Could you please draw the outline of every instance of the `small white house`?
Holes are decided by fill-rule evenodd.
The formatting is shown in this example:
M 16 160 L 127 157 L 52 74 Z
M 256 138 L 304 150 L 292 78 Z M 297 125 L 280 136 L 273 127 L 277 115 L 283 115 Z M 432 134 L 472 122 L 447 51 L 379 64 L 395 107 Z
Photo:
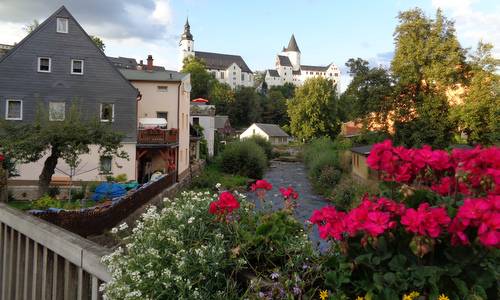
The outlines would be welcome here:
M 290 141 L 290 136 L 277 125 L 275 124 L 270 124 L 254 123 L 240 135 L 240 139 L 250 138 L 255 135 L 258 135 L 263 137 L 274 145 L 281 145 L 286 144 Z

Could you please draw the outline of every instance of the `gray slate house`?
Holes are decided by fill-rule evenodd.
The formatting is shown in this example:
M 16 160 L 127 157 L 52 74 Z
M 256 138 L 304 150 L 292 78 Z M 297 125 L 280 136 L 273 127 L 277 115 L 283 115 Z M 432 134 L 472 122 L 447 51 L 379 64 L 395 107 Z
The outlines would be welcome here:
M 274 145 L 283 145 L 288 143 L 291 139 L 289 135 L 279 126 L 274 124 L 253 123 L 250 127 L 245 130 L 241 135 L 240 133 L 240 139 L 244 139 L 249 138 L 256 135 L 260 136 L 264 138 Z
M 123 142 L 125 151 L 129 152 L 130 161 L 106 161 L 104 167 L 112 171 L 117 167 L 119 173 L 126 173 L 130 179 L 135 179 L 135 148 L 137 133 L 137 89 L 131 85 L 93 42 L 84 30 L 66 8 L 62 6 L 32 32 L 0 58 L 0 117 L 11 122 L 30 122 L 34 120 L 37 108 L 40 103 L 49 111 L 49 117 L 51 121 L 63 120 L 74 102 L 79 105 L 83 118 L 94 118 L 110 124 L 115 130 L 126 134 Z M 79 179 L 86 180 L 96 180 L 101 167 L 99 157 L 94 157 L 97 153 L 92 152 L 90 156 L 83 159 L 87 169 L 91 170 Z M 36 180 L 39 164 L 20 165 L 21 180 Z M 64 165 L 59 161 L 58 168 L 63 169 Z

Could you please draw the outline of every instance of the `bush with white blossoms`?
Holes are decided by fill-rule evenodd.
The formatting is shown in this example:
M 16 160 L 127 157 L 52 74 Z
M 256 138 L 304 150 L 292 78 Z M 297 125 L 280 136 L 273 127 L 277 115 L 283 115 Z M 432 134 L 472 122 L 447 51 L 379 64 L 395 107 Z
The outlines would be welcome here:
M 227 223 L 216 222 L 207 211 L 210 203 L 216 199 L 218 195 L 207 192 L 183 192 L 179 198 L 173 200 L 165 199 L 163 209 L 159 210 L 155 206 L 150 207 L 133 229 L 131 234 L 123 239 L 124 245 L 110 255 L 103 258 L 103 262 L 107 264 L 112 274 L 112 280 L 102 287 L 107 298 L 114 299 L 226 299 L 235 297 L 235 284 L 230 273 L 245 261 L 230 258 L 231 243 L 229 239 L 231 230 Z M 250 212 L 250 208 L 242 204 L 240 213 Z M 116 232 L 127 228 L 124 225 L 114 230 Z

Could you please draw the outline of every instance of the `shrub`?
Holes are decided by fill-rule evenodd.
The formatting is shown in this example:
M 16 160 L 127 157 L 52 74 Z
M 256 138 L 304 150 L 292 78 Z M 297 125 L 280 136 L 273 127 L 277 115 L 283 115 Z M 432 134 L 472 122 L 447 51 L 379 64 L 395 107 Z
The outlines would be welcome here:
M 228 144 L 220 156 L 218 163 L 220 166 L 222 171 L 232 174 L 237 174 L 253 178 L 262 178 L 267 164 L 266 156 L 263 150 L 253 141 L 246 140 L 244 141 L 236 141 Z
M 215 164 L 209 164 L 203 171 L 200 175 L 193 179 L 192 183 L 192 187 L 196 188 L 205 189 L 210 189 L 214 187 L 218 182 L 225 188 L 231 190 L 243 187 L 245 187 L 250 178 L 238 175 L 230 175 L 222 173 Z
M 80 189 L 71 189 L 71 196 L 72 200 L 80 200 L 84 198 L 85 198 L 85 192 L 83 188 L 83 187 Z
M 47 194 L 51 197 L 54 198 L 59 195 L 60 195 L 60 188 L 58 187 L 49 187 Z
M 56 208 L 60 206 L 60 201 L 59 201 L 48 195 L 44 195 L 44 196 L 38 199 L 33 202 L 32 207 L 33 209 L 44 210 L 49 208 L 52 207 Z
M 339 208 L 345 210 L 350 209 L 359 204 L 359 202 L 363 195 L 367 194 L 378 194 L 379 190 L 377 187 L 376 183 L 366 182 L 364 181 L 362 185 L 352 178 L 351 174 L 345 174 L 339 181 L 337 185 L 332 189 L 331 194 L 331 199 L 334 205 Z
M 115 181 L 121 183 L 127 182 L 128 179 L 126 174 L 124 172 L 123 174 L 119 174 L 115 177 Z
M 259 135 L 254 135 L 249 138 L 248 138 L 244 140 L 249 140 L 254 142 L 262 148 L 262 149 L 265 153 L 268 160 L 274 158 L 273 147 L 271 143 L 263 137 Z

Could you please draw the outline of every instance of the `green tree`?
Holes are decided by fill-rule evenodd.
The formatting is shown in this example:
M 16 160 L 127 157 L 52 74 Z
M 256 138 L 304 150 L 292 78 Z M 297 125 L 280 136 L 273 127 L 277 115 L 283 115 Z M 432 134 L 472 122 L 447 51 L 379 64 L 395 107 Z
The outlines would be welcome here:
M 95 44 L 100 50 L 104 52 L 106 47 L 104 42 L 103 41 L 100 37 L 94 35 L 90 35 L 90 37 Z
M 289 121 L 287 110 L 287 100 L 283 94 L 282 95 L 282 90 L 278 87 L 273 87 L 268 91 L 267 96 L 262 97 L 262 122 L 266 123 L 277 124 L 281 126 L 288 125 Z
M 221 83 L 214 79 L 209 91 L 209 97 L 210 103 L 216 106 L 216 113 L 224 115 L 228 114 L 230 106 L 234 104 L 235 98 L 235 93 L 227 83 Z
M 454 125 L 449 117 L 449 105 L 445 95 L 446 90 L 463 81 L 466 66 L 465 61 L 465 51 L 460 45 L 456 36 L 453 22 L 443 16 L 441 10 L 437 10 L 435 19 L 428 18 L 421 9 L 417 8 L 399 13 L 399 23 L 395 31 L 395 54 L 391 66 L 392 75 L 396 83 L 394 100 L 395 108 L 395 129 L 403 132 L 396 132 L 396 142 L 411 146 L 418 146 L 424 142 L 436 147 L 444 147 L 449 144 L 453 135 Z M 425 130 L 420 126 L 432 126 L 431 130 Z
M 208 99 L 210 95 L 210 91 L 215 80 L 215 79 L 206 69 L 206 65 L 204 61 L 200 59 L 193 56 L 189 56 L 184 60 L 183 65 L 181 72 L 185 73 L 189 73 L 191 77 L 191 84 L 192 88 L 191 93 L 191 99 L 201 98 Z
M 460 130 L 466 134 L 468 143 L 472 144 L 479 143 L 485 145 L 489 145 L 500 141 L 500 76 L 495 73 L 500 65 L 500 60 L 494 58 L 492 54 L 493 45 L 481 42 L 478 45 L 476 52 L 470 55 L 471 79 L 465 90 L 465 95 L 462 102 L 452 108 L 452 116 L 457 122 Z
M 313 78 L 305 81 L 303 85 L 295 90 L 295 95 L 288 103 L 288 114 L 290 118 L 290 129 L 293 135 L 301 139 L 309 140 L 313 138 L 325 136 L 335 137 L 340 132 L 340 121 L 337 112 L 336 102 L 337 100 L 337 93 L 332 81 L 322 78 Z
M 355 59 L 351 58 L 346 64 L 349 69 L 349 74 L 353 77 L 348 87 L 341 97 L 339 107 L 339 113 L 344 121 L 356 119 L 362 119 L 366 124 L 374 122 L 385 125 L 385 132 L 387 129 L 389 112 L 394 109 L 392 100 L 393 94 L 393 82 L 388 71 L 380 67 L 372 68 L 368 67 L 368 62 L 360 58 Z
M 242 127 L 247 126 L 255 122 L 259 122 L 261 119 L 262 110 L 261 105 L 261 99 L 259 95 L 253 87 L 239 87 L 235 92 L 235 99 L 234 103 L 228 110 L 228 114 L 231 122 L 234 126 L 238 127 Z
M 128 158 L 127 153 L 121 150 L 121 142 L 123 135 L 114 131 L 108 123 L 104 124 L 96 120 L 82 120 L 78 107 L 75 103 L 70 109 L 64 121 L 49 121 L 48 113 L 40 104 L 36 119 L 33 123 L 17 123 L 6 121 L 0 121 L 0 151 L 20 163 L 28 163 L 35 162 L 41 159 L 47 154 L 42 171 L 39 177 L 39 194 L 44 195 L 47 191 L 59 159 L 63 159 L 70 164 L 76 164 L 79 155 L 90 153 L 90 145 L 97 145 L 102 156 L 116 156 L 122 158 Z
M 34 31 L 40 24 L 38 20 L 36 19 L 34 19 L 31 23 L 24 26 L 23 28 L 24 32 L 25 30 L 28 34 Z

